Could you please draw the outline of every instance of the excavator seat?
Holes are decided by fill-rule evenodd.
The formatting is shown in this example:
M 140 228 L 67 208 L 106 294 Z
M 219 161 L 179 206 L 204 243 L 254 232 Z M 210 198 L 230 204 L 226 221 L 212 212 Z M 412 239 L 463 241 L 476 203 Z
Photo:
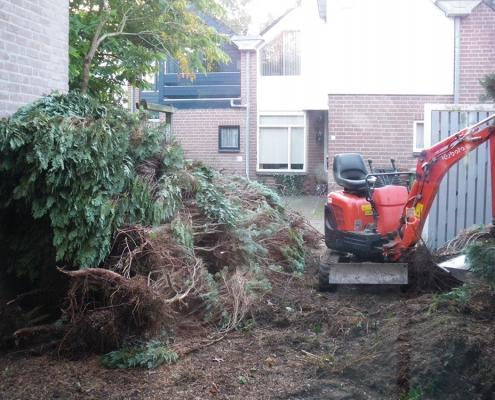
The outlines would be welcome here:
M 360 195 L 365 195 L 367 192 L 366 177 L 368 173 L 365 163 L 361 155 L 356 153 L 346 153 L 342 154 L 339 154 L 334 157 L 333 170 L 335 182 L 349 192 Z

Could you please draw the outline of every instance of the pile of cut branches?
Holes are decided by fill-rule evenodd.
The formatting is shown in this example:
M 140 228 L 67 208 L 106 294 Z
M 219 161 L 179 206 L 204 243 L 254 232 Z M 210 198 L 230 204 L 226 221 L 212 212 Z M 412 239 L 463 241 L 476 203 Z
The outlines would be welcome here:
M 166 141 L 163 128 L 147 128 L 146 115 L 129 113 L 119 108 L 105 107 L 86 96 L 70 93 L 45 97 L 21 109 L 9 119 L 0 121 L 0 251 L 8 262 L 0 268 L 0 278 L 12 281 L 21 290 L 52 286 L 54 277 L 62 282 L 59 286 L 61 314 L 48 313 L 40 322 L 63 326 L 62 350 L 107 352 L 137 340 L 152 340 L 165 334 L 172 335 L 177 320 L 193 317 L 198 321 L 216 325 L 221 332 L 236 329 L 271 287 L 273 275 L 279 273 L 300 273 L 304 271 L 307 246 L 319 246 L 320 235 L 299 216 L 285 210 L 278 195 L 260 184 L 240 177 L 226 177 L 201 164 L 185 162 L 181 147 L 175 143 Z M 33 304 L 25 301 L 21 306 L 30 312 Z

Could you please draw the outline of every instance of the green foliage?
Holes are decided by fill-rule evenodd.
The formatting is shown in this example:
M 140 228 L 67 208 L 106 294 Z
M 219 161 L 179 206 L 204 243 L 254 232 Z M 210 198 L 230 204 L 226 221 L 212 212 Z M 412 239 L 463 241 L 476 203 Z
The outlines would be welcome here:
M 495 240 L 491 239 L 476 242 L 470 245 L 466 250 L 467 259 L 471 270 L 475 274 L 486 281 L 495 290 Z
M 105 107 L 91 98 L 74 93 L 63 95 L 49 95 L 21 109 L 9 119 L 0 121 L 0 209 L 20 209 L 27 208 L 36 220 L 47 219 L 53 233 L 53 245 L 56 250 L 56 259 L 79 267 L 95 267 L 108 255 L 114 229 L 125 223 L 139 223 L 145 225 L 152 225 L 171 218 L 179 207 L 181 193 L 169 176 L 161 176 L 158 189 L 150 187 L 150 182 L 137 174 L 136 166 L 160 152 L 162 139 L 160 130 L 146 129 L 146 115 L 132 114 L 116 107 Z
M 481 100 L 486 101 L 490 101 L 495 102 L 495 74 L 489 74 L 480 81 L 481 84 L 484 88 L 486 92 L 486 96 Z
M 163 154 L 163 164 L 168 171 L 176 171 L 184 168 L 185 164 L 184 159 L 184 151 L 178 143 L 174 142 L 169 144 L 164 147 Z
M 240 220 L 240 212 L 213 183 L 212 178 L 212 172 L 203 167 L 201 170 L 198 170 L 193 173 L 197 181 L 196 201 L 199 208 L 205 216 L 209 217 L 212 220 L 226 225 L 232 227 Z
M 191 226 L 187 225 L 179 219 L 172 220 L 171 226 L 172 232 L 178 243 L 185 247 L 189 251 L 190 255 L 194 253 L 194 238 L 192 228 Z
M 422 400 L 424 396 L 424 393 L 422 389 L 418 387 L 415 387 L 411 389 L 410 390 L 407 394 L 402 395 L 400 398 L 400 400 Z
M 101 364 L 107 368 L 117 369 L 142 368 L 153 369 L 163 364 L 171 364 L 176 362 L 179 358 L 177 354 L 169 349 L 160 341 L 154 340 L 147 343 L 146 345 L 134 348 L 125 348 L 105 354 L 100 359 Z
M 246 34 L 248 26 L 251 20 L 251 17 L 248 12 L 247 7 L 252 0 L 219 0 L 219 3 L 225 8 L 225 12 L 220 15 L 220 19 L 226 23 L 235 33 L 240 34 Z
M 304 194 L 304 182 L 307 176 L 301 175 L 275 175 L 274 178 L 277 185 L 282 195 L 289 196 L 298 196 Z
M 450 292 L 437 294 L 433 297 L 429 312 L 435 312 L 444 307 L 448 309 L 460 311 L 463 308 L 469 303 L 471 296 L 471 287 L 467 285 L 463 285 L 454 289 Z
M 288 246 L 282 249 L 282 253 L 286 259 L 289 265 L 289 269 L 293 272 L 303 273 L 305 268 L 305 257 L 304 240 L 302 236 L 301 232 L 295 229 L 288 229 Z
M 69 54 L 70 58 L 69 77 L 71 90 L 83 88 L 85 62 L 90 70 L 88 93 L 106 102 L 111 101 L 123 96 L 123 89 L 128 84 L 138 87 L 147 87 L 146 75 L 157 73 L 158 63 L 170 57 L 178 60 L 181 70 L 185 73 L 208 70 L 219 62 L 226 62 L 229 58 L 221 49 L 221 44 L 225 42 L 226 38 L 204 23 L 199 16 L 203 13 L 218 15 L 222 13 L 222 8 L 216 0 L 106 0 L 70 0 L 70 17 Z
M 281 197 L 274 191 L 259 182 L 255 181 L 250 181 L 244 178 L 241 179 L 245 179 L 249 189 L 261 194 L 265 197 L 265 200 L 269 206 L 279 212 L 284 212 L 284 206 Z

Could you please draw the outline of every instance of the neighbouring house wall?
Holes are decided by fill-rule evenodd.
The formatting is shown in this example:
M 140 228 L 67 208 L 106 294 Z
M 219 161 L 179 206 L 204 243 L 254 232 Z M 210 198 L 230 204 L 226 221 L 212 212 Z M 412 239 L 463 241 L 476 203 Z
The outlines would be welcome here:
M 186 158 L 192 160 L 202 161 L 207 165 L 227 173 L 239 174 L 244 175 L 245 170 L 244 153 L 245 111 L 242 109 L 190 109 L 188 110 L 178 110 L 173 115 L 172 131 L 174 136 L 184 149 Z M 218 148 L 219 132 L 218 130 L 220 125 L 240 125 L 240 152 L 236 153 L 221 153 Z
M 454 20 L 446 16 L 431 0 L 328 0 L 328 24 L 327 37 L 320 41 L 320 52 L 330 54 L 328 73 L 328 94 L 399 94 L 422 95 L 453 95 L 454 47 Z
M 51 91 L 68 91 L 68 28 L 69 2 L 60 0 L 0 0 L 0 117 L 12 114 L 20 107 Z
M 331 53 L 327 52 L 325 46 L 319 44 L 325 36 L 326 27 L 324 22 L 320 17 L 317 6 L 316 1 L 303 1 L 302 5 L 289 13 L 276 25 L 262 36 L 267 46 L 284 31 L 300 31 L 300 48 L 301 58 L 300 75 L 288 76 L 262 76 L 260 70 L 258 90 L 259 94 L 259 101 L 258 105 L 260 111 L 298 111 L 314 109 L 326 109 L 328 91 L 325 83 L 328 73 L 327 60 Z
M 486 75 L 495 73 L 495 11 L 482 2 L 470 15 L 461 19 L 460 60 L 460 103 L 480 103 L 480 97 L 484 94 L 483 88 L 478 81 Z
M 408 169 L 414 167 L 415 161 L 413 154 L 413 122 L 423 120 L 424 108 L 424 103 L 452 103 L 453 96 L 372 95 L 329 95 L 329 132 L 330 140 L 334 135 L 335 139 L 328 142 L 329 167 L 329 188 L 336 189 L 332 169 L 334 154 L 349 152 L 357 152 L 362 154 L 365 160 L 372 159 L 376 167 L 390 167 L 390 158 L 394 158 L 397 162 L 397 167 L 401 169 Z
M 241 56 L 241 102 L 244 107 L 234 108 L 210 109 L 191 109 L 177 110 L 172 116 L 172 131 L 175 137 L 184 147 L 186 158 L 193 160 L 199 160 L 216 169 L 246 176 L 246 113 L 247 97 L 248 90 L 250 107 L 249 118 L 249 157 L 248 166 L 251 179 L 256 179 L 257 147 L 257 57 L 254 51 L 249 51 L 249 86 L 246 78 L 247 64 L 247 51 L 242 51 Z M 218 129 L 219 125 L 240 125 L 240 153 L 220 153 L 218 147 Z

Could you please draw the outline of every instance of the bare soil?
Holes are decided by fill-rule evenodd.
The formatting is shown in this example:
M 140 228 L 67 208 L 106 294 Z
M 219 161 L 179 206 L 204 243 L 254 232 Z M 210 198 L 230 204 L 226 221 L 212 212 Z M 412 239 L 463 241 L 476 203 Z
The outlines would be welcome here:
M 97 355 L 73 362 L 53 354 L 35 356 L 24 353 L 10 353 L 0 357 L 0 399 L 295 399 L 477 399 L 488 400 L 495 399 L 495 372 L 492 367 L 495 356 L 495 302 L 481 295 L 480 306 L 461 309 L 445 307 L 438 309 L 431 308 L 433 295 L 410 296 L 388 287 L 350 287 L 341 289 L 336 293 L 319 293 L 317 289 L 314 266 L 301 278 L 293 278 L 278 286 L 241 330 L 229 334 L 221 340 L 207 335 L 212 330 L 182 329 L 173 348 L 183 355 L 177 363 L 154 370 L 109 370 L 100 366 Z

